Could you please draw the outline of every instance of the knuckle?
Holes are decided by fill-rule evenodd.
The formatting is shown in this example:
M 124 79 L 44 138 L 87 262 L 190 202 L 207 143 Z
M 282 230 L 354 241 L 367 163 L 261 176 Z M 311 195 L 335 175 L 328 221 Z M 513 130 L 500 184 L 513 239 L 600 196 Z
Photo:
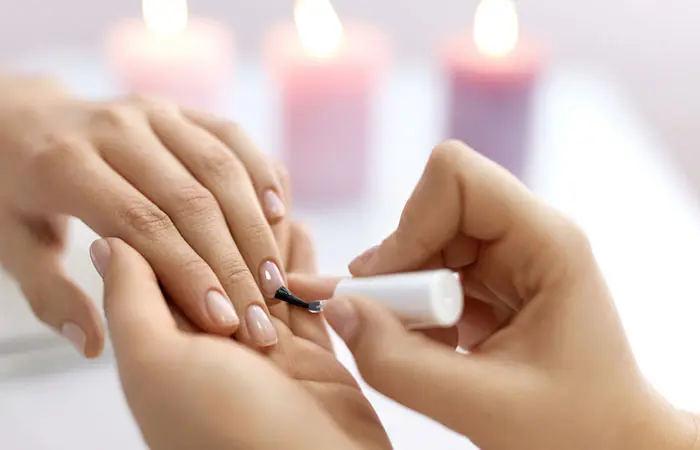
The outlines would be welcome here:
M 84 142 L 78 138 L 63 134 L 49 134 L 45 138 L 41 151 L 38 151 L 32 158 L 30 164 L 32 172 L 36 174 L 42 179 L 54 179 L 58 176 L 65 174 L 68 170 L 72 171 L 82 167 L 86 152 Z
M 138 105 L 146 106 L 159 103 L 161 100 L 150 94 L 136 93 L 132 93 L 126 97 L 127 102 Z
M 581 226 L 571 219 L 565 217 L 561 217 L 559 222 L 555 226 L 555 231 L 554 235 L 557 246 L 561 246 L 578 255 L 592 255 L 592 247 L 589 238 Z
M 434 164 L 453 165 L 455 161 L 463 157 L 470 149 L 466 144 L 458 140 L 448 140 L 443 142 L 434 148 L 431 154 L 430 159 Z
M 93 125 L 97 127 L 102 128 L 122 130 L 130 128 L 139 115 L 137 110 L 127 105 L 111 103 L 97 107 L 93 112 L 91 119 Z
M 169 117 L 179 112 L 179 110 L 174 103 L 162 98 L 148 94 L 132 94 L 127 97 L 127 103 L 133 105 L 134 107 L 151 115 Z
M 129 229 L 138 233 L 157 234 L 165 230 L 172 228 L 173 224 L 169 217 L 161 210 L 156 206 L 147 202 L 138 200 L 123 207 L 119 214 L 124 225 Z
M 437 173 L 439 174 L 443 174 L 454 170 L 456 163 L 460 160 L 464 153 L 464 145 L 456 141 L 448 141 L 439 145 L 433 149 L 429 158 L 426 168 L 426 173 L 429 175 Z
M 219 270 L 222 275 L 224 284 L 229 285 L 238 284 L 248 282 L 252 282 L 253 280 L 252 274 L 243 260 L 235 258 L 227 258 L 221 260 L 219 263 Z
M 46 324 L 51 325 L 48 320 L 50 313 L 50 305 L 45 296 L 37 293 L 27 293 L 27 298 L 32 312 L 37 319 Z
M 211 269 L 203 259 L 196 257 L 185 260 L 181 265 L 183 271 L 190 276 L 194 274 L 196 276 L 200 276 L 204 277 L 211 273 Z
M 205 173 L 216 181 L 221 182 L 227 178 L 233 176 L 237 177 L 243 175 L 242 165 L 231 151 L 225 148 L 218 147 L 216 148 L 211 148 L 204 154 L 208 155 L 202 159 L 202 168 Z
M 273 241 L 271 229 L 268 223 L 264 221 L 254 220 L 254 221 L 245 225 L 244 232 L 245 234 L 244 239 L 249 242 L 255 247 L 258 247 L 268 241 L 268 238 Z
M 217 202 L 213 195 L 206 189 L 200 185 L 194 184 L 186 184 L 177 189 L 172 202 L 175 206 L 175 215 L 184 218 L 198 218 L 205 219 L 207 216 L 213 218 L 219 207 Z
M 216 124 L 217 134 L 221 136 L 224 141 L 230 144 L 236 141 L 243 132 L 242 128 L 237 122 L 228 120 L 223 120 Z

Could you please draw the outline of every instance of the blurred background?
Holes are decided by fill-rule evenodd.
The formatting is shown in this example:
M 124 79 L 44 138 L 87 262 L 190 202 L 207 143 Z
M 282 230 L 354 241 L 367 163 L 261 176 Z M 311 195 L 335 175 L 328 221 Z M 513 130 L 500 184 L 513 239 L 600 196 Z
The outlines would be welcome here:
M 700 76 L 700 32 L 697 24 L 700 13 L 700 3 L 693 0 L 677 0 L 666 3 L 650 0 L 639 0 L 632 3 L 620 0 L 591 0 L 584 2 L 548 0 L 522 0 L 517 2 L 523 27 L 539 36 L 549 47 L 556 61 L 598 68 L 616 79 L 621 89 L 627 91 L 637 111 L 664 141 L 690 176 L 700 187 L 700 152 L 697 147 L 700 117 L 700 93 L 696 84 Z M 135 16 L 140 10 L 140 1 L 134 0 L 91 2 L 87 0 L 25 0 L 20 2 L 4 1 L 0 11 L 0 27 L 4 37 L 0 42 L 0 57 L 6 58 L 45 48 L 47 39 L 54 45 L 74 45 L 99 44 L 105 28 L 121 17 Z M 333 3 L 342 18 L 361 19 L 381 26 L 391 35 L 399 58 L 424 60 L 433 58 L 440 41 L 447 32 L 470 27 L 477 0 L 383 0 L 338 0 Z M 214 17 L 235 29 L 238 49 L 246 57 L 258 57 L 265 31 L 271 22 L 290 19 L 293 4 L 291 0 L 242 1 L 200 0 L 190 2 L 191 13 Z
M 586 230 L 615 298 L 640 366 L 651 382 L 676 405 L 700 411 L 700 368 L 694 343 L 700 342 L 700 285 L 695 281 L 700 263 L 700 154 L 698 150 L 700 113 L 700 3 L 694 0 L 668 2 L 597 0 L 578 2 L 555 0 L 516 1 L 522 38 L 539 51 L 529 60 L 521 44 L 503 66 L 470 54 L 467 48 L 446 46 L 446 40 L 457 32 L 470 37 L 478 0 L 332 0 L 341 21 L 371 23 L 389 39 L 391 46 L 371 46 L 361 76 L 380 68 L 381 78 L 369 78 L 349 95 L 333 83 L 317 96 L 307 85 L 323 90 L 316 81 L 333 80 L 353 84 L 339 72 L 307 73 L 308 66 L 281 57 L 289 48 L 272 46 L 280 67 L 269 66 L 271 26 L 279 22 L 292 22 L 294 0 L 189 0 L 190 15 L 215 18 L 234 36 L 235 50 L 223 45 L 216 50 L 232 60 L 234 76 L 214 77 L 218 65 L 200 72 L 184 57 L 175 71 L 136 70 L 155 66 L 148 61 L 150 47 L 139 53 L 140 32 L 115 33 L 124 19 L 141 17 L 141 1 L 39 0 L 3 1 L 0 5 L 0 65 L 21 72 L 53 75 L 85 98 L 110 97 L 131 89 L 120 83 L 120 70 L 141 81 L 159 81 L 181 71 L 192 92 L 216 98 L 215 111 L 241 123 L 265 152 L 285 158 L 300 176 L 293 214 L 309 225 L 317 245 L 322 273 L 344 273 L 347 261 L 391 232 L 434 144 L 461 131 L 481 149 L 506 148 L 510 154 L 493 153 L 542 197 L 577 220 Z M 123 400 L 109 349 L 99 361 L 86 362 L 33 318 L 15 283 L 0 269 L 0 448 L 9 450 L 145 448 Z M 464 439 L 397 405 L 366 388 L 397 449 L 470 448 Z M 68 272 L 100 303 L 102 283 L 89 262 L 88 247 L 96 235 L 75 220 L 66 261 Z M 343 201 L 330 205 L 318 185 L 340 185 Z M 118 70 L 106 48 L 109 34 L 119 56 L 128 55 Z M 340 359 L 354 372 L 353 361 L 336 339 Z M 339 164 L 345 174 L 326 170 Z M 318 124 L 320 110 L 329 123 Z M 286 84 L 272 80 L 281 73 Z M 360 184 L 362 192 L 347 188 Z

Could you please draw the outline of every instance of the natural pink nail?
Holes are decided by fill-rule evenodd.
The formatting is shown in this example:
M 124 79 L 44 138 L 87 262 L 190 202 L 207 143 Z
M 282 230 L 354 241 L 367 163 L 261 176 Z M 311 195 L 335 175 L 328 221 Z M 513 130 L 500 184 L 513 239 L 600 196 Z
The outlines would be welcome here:
M 278 289 L 284 285 L 284 280 L 279 269 L 275 263 L 271 261 L 265 261 L 260 268 L 260 280 L 262 293 L 267 298 L 273 298 Z
M 286 212 L 286 208 L 284 203 L 274 190 L 266 190 L 263 195 L 263 207 L 265 215 L 269 219 L 278 219 L 284 217 Z
M 248 331 L 251 337 L 256 344 L 261 347 L 265 347 L 273 345 L 277 343 L 278 339 L 277 333 L 267 313 L 258 305 L 251 305 L 248 309 L 246 317 L 246 323 Z
M 239 323 L 239 319 L 231 302 L 221 293 L 215 290 L 212 290 L 207 293 L 206 300 L 206 305 L 210 316 L 218 325 L 230 327 Z
M 65 338 L 83 355 L 85 354 L 86 336 L 85 332 L 77 325 L 71 322 L 66 322 L 61 326 L 60 331 L 61 335 Z
M 90 256 L 94 266 L 100 276 L 104 277 L 108 266 L 111 253 L 110 247 L 106 240 L 102 239 L 94 241 L 90 248 Z

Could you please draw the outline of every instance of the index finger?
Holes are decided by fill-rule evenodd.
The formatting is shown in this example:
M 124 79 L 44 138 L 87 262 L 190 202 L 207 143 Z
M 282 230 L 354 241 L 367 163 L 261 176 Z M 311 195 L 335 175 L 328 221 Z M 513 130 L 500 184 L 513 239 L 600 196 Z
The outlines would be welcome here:
M 112 343 L 118 358 L 125 353 L 131 354 L 135 350 L 147 347 L 154 342 L 158 342 L 178 334 L 178 328 L 165 300 L 153 271 L 144 258 L 135 250 L 119 239 L 97 240 L 90 249 L 95 260 L 102 262 L 98 270 L 104 278 L 104 307 Z
M 350 265 L 353 275 L 365 275 L 413 270 L 421 267 L 460 233 L 478 240 L 492 242 L 504 237 L 517 226 L 527 229 L 537 229 L 532 222 L 542 210 L 542 206 L 519 181 L 505 170 L 460 142 L 448 141 L 435 148 L 420 180 L 404 209 L 398 227 L 370 256 L 360 257 Z

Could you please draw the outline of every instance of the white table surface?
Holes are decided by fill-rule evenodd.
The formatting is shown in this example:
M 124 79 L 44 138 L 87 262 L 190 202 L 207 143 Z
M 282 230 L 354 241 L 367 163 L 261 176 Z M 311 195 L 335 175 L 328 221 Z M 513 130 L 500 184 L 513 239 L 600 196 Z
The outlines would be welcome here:
M 646 375 L 675 405 L 700 410 L 700 371 L 695 343 L 700 342 L 700 327 L 694 326 L 700 316 L 700 283 L 696 282 L 700 266 L 700 217 L 686 185 L 666 160 L 654 137 L 632 114 L 625 99 L 602 78 L 574 70 L 554 70 L 544 81 L 536 102 L 530 183 L 534 190 L 580 222 L 587 231 L 617 301 L 636 354 Z M 0 273 L 0 345 L 18 334 L 47 337 L 51 350 L 0 357 L 0 448 L 9 450 L 78 449 L 132 449 L 145 448 L 125 405 L 110 358 L 91 364 L 82 363 L 65 344 L 52 338 L 35 324 L 10 280 Z M 327 211 L 296 211 L 296 215 L 309 224 L 317 243 L 323 273 L 345 273 L 345 264 L 361 250 L 379 241 L 394 225 L 433 145 L 440 141 L 442 96 L 438 74 L 421 67 L 405 66 L 393 71 L 378 105 L 371 194 L 365 203 Z M 461 437 L 367 389 L 397 449 L 463 449 L 470 446 Z M 260 71 L 253 66 L 242 66 L 233 117 L 246 127 L 265 150 L 277 148 L 274 97 Z M 53 72 L 87 96 L 105 96 L 115 91 L 100 64 L 82 52 L 62 52 L 28 58 L 16 64 L 24 69 Z M 76 224 L 67 262 L 69 272 L 99 301 L 100 283 L 89 262 L 87 248 L 95 235 L 81 224 Z M 342 347 L 338 356 L 354 371 L 350 354 Z

